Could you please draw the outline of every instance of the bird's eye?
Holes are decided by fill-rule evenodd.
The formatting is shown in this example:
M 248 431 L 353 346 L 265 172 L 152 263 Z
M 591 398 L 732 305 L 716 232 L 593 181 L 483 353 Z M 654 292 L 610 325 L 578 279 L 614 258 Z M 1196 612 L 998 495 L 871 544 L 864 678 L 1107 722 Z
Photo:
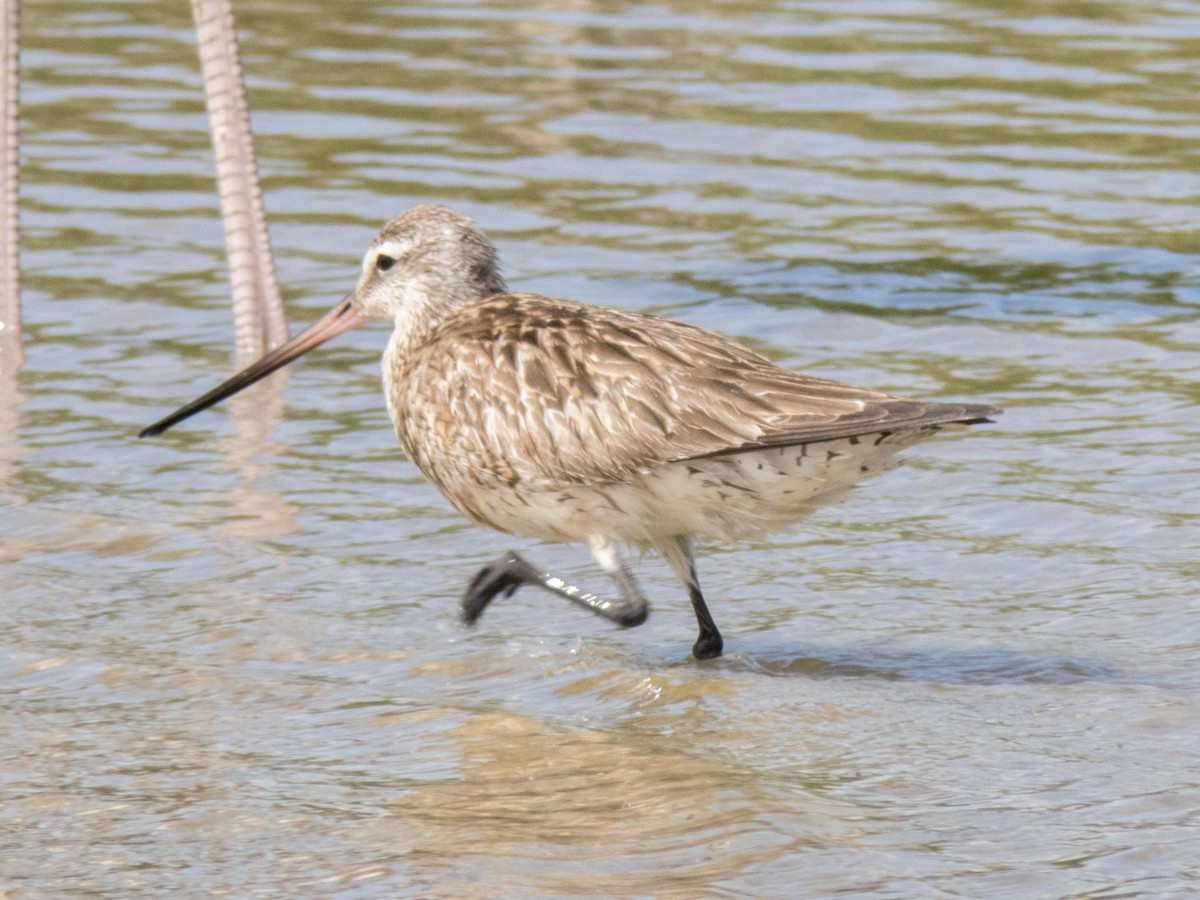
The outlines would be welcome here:
M 378 271 L 386 272 L 392 268 L 396 262 L 396 258 L 384 254 L 380 254 L 376 257 L 375 266 Z

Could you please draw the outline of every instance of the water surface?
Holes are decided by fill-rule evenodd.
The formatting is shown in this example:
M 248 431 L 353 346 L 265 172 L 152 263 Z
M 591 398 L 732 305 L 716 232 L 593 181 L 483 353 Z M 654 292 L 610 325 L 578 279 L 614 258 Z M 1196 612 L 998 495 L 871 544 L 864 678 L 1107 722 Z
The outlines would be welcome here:
M 702 665 L 688 659 L 695 626 L 685 597 L 659 560 L 638 565 L 655 610 L 646 626 L 623 633 L 532 590 L 496 604 L 472 631 L 454 616 L 465 579 L 510 545 L 588 585 L 604 585 L 580 548 L 522 544 L 463 523 L 396 448 L 377 385 L 384 330 L 363 329 L 306 358 L 290 376 L 151 442 L 135 432 L 228 374 L 233 356 L 223 246 L 193 33 L 186 3 L 30 3 L 24 15 L 24 368 L 0 390 L 0 798 L 0 891 L 9 896 L 514 896 L 525 895 L 1009 897 L 1184 896 L 1200 891 L 1195 839 L 1200 807 L 1200 619 L 1197 614 L 1197 368 L 1200 11 L 1174 2 L 888 2 L 287 4 L 255 0 L 237 6 L 271 232 L 293 329 L 313 319 L 353 285 L 360 255 L 382 221 L 411 204 L 436 199 L 469 213 L 495 238 L 511 285 L 675 317 L 732 334 L 787 365 L 916 397 L 988 401 L 1009 410 L 997 423 L 909 450 L 907 465 L 778 539 L 742 547 L 705 546 L 698 565 L 729 655 Z

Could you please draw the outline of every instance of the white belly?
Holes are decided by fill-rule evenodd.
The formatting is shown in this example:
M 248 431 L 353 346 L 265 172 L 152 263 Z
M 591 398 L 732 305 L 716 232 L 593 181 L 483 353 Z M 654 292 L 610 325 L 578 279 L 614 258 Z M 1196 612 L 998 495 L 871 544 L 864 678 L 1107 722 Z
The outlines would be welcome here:
M 477 489 L 470 500 L 476 516 L 502 531 L 554 541 L 579 541 L 600 533 L 633 546 L 649 547 L 675 535 L 702 534 L 724 540 L 751 538 L 797 523 L 819 507 L 840 501 L 857 482 L 886 470 L 891 457 L 939 429 L 932 427 L 778 448 L 764 449 L 717 457 L 666 464 L 627 483 L 603 485 L 577 485 L 553 490 L 529 491 L 520 486 Z

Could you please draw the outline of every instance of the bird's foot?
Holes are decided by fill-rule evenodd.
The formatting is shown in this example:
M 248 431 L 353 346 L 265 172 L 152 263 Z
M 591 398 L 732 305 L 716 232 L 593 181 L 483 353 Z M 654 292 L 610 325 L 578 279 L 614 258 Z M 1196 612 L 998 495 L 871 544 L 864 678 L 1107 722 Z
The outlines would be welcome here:
M 723 640 L 719 632 L 714 631 L 708 632 L 702 631 L 692 648 L 692 654 L 696 660 L 705 660 L 721 656 L 723 651 Z
M 603 615 L 622 628 L 627 628 L 639 626 L 647 620 L 649 613 L 649 605 L 639 597 L 637 601 L 625 602 L 618 606 L 607 611 Z
M 522 585 L 540 583 L 539 573 L 515 552 L 510 551 L 502 558 L 483 567 L 470 582 L 461 601 L 461 615 L 465 624 L 473 624 L 482 614 L 487 605 L 499 594 L 509 597 Z

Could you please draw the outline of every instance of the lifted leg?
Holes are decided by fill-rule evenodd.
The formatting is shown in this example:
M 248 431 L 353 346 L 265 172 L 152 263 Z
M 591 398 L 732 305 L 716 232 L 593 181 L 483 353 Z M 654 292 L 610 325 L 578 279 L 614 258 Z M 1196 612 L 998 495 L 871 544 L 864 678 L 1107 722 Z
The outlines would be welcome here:
M 700 589 L 695 569 L 691 537 L 687 535 L 676 536 L 673 542 L 662 545 L 658 549 L 687 589 L 699 627 L 699 635 L 691 650 L 697 661 L 721 656 L 723 651 L 723 639 L 708 608 Z
M 514 552 L 509 552 L 499 560 L 484 567 L 470 582 L 461 602 L 462 619 L 468 624 L 473 624 L 497 595 L 511 596 L 520 586 L 527 585 L 538 586 L 567 599 L 623 627 L 632 627 L 642 624 L 646 620 L 649 610 L 648 603 L 641 595 L 633 576 L 615 557 L 615 547 L 612 557 L 614 568 L 609 569 L 607 556 L 602 562 L 593 548 L 593 555 L 602 566 L 613 575 L 620 594 L 620 602 L 603 599 L 566 582 L 549 572 L 535 568 Z

